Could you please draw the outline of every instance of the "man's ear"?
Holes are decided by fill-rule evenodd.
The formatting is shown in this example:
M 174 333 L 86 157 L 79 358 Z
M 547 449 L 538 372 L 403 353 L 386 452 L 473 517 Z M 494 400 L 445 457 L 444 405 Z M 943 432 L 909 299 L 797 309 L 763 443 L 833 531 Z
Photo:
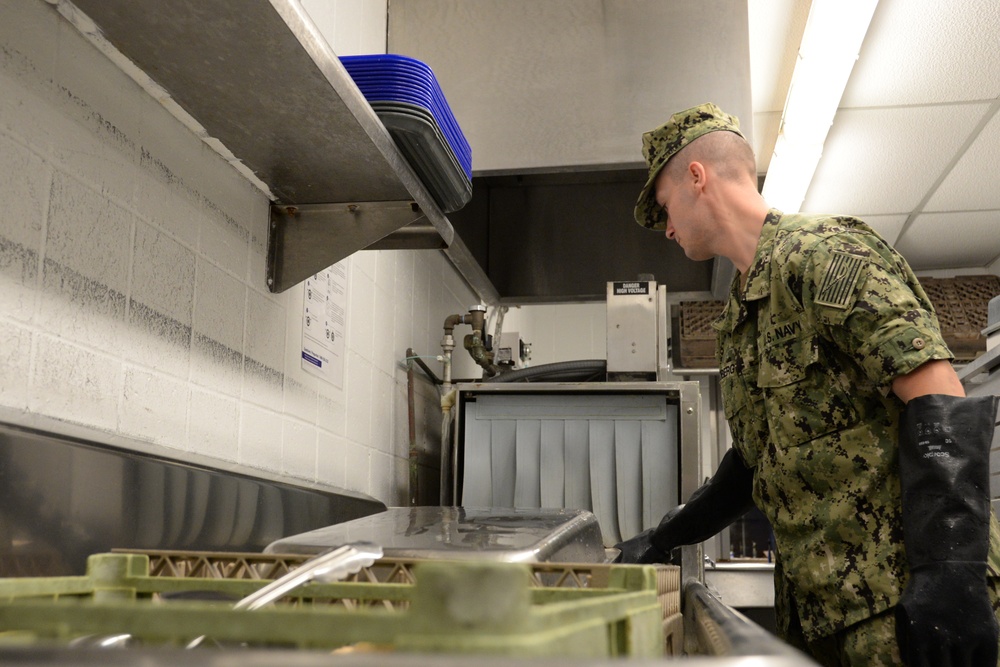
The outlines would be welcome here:
M 704 188 L 707 174 L 704 165 L 701 163 L 693 160 L 688 166 L 689 175 L 691 176 L 691 182 L 699 191 Z

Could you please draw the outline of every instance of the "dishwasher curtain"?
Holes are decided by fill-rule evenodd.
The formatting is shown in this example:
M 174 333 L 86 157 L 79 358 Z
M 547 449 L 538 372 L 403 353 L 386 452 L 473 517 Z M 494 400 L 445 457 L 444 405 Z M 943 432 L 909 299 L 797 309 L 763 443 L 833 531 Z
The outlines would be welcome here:
M 598 517 L 605 545 L 609 546 L 657 524 L 664 513 L 679 503 L 679 482 L 678 405 L 662 394 L 550 394 L 520 395 L 480 395 L 465 404 L 462 424 L 464 451 L 462 506 L 471 507 L 561 508 L 590 510 Z

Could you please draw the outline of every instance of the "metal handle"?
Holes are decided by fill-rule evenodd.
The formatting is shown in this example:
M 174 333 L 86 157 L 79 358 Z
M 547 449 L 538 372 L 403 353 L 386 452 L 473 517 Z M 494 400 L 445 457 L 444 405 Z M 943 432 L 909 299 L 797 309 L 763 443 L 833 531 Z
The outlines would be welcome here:
M 384 554 L 380 546 L 366 542 L 359 542 L 340 547 L 322 554 L 242 599 L 234 605 L 234 609 L 254 610 L 267 605 L 284 596 L 296 588 L 314 581 L 325 582 L 338 581 L 372 564 Z
M 384 555 L 381 546 L 367 542 L 356 542 L 328 551 L 308 561 L 299 567 L 235 603 L 233 609 L 255 610 L 274 602 L 297 588 L 315 581 L 327 583 L 340 580 L 369 566 Z M 197 648 L 206 638 L 203 634 L 187 644 L 188 649 Z

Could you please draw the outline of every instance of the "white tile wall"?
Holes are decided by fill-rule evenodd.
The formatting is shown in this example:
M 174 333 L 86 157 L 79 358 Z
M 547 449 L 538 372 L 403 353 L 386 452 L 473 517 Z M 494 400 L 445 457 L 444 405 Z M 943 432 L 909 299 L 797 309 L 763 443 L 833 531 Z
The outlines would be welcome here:
M 264 289 L 268 198 L 90 43 L 45 0 L 0 0 L 0 199 L 0 407 L 34 424 L 41 418 L 90 427 L 116 442 L 151 443 L 176 451 L 180 459 L 188 453 L 252 467 L 271 474 L 370 494 L 389 504 L 405 504 L 408 494 L 406 373 L 400 362 L 408 347 L 430 357 L 440 353 L 441 326 L 448 313 L 463 312 L 478 300 L 440 252 L 431 251 L 364 251 L 349 258 L 350 284 L 346 359 L 342 388 L 303 372 L 300 361 L 302 288 L 275 295 Z M 306 6 L 320 15 L 338 53 L 384 51 L 386 2 L 312 0 Z M 432 458 L 438 446 L 440 419 L 437 390 L 418 373 L 416 389 L 418 448 Z M 472 377 L 476 366 L 459 357 L 455 375 Z

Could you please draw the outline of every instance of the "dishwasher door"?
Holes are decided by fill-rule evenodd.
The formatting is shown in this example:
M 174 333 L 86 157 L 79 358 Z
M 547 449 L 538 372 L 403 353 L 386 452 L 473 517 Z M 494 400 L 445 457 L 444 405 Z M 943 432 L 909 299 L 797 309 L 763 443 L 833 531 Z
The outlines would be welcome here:
M 687 466 L 694 490 L 699 482 L 698 383 L 648 383 L 547 383 L 459 385 L 455 443 L 457 468 L 455 496 L 463 506 L 530 508 L 567 508 L 591 511 L 597 516 L 606 547 L 656 525 L 664 514 L 682 501 L 682 472 Z

